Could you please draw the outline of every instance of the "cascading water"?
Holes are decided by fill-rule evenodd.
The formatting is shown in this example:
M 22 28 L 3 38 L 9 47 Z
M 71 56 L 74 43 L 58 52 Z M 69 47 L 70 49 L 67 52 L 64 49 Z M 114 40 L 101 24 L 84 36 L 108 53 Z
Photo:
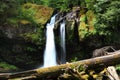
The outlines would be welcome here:
M 62 22 L 60 25 L 60 33 L 61 45 L 61 63 L 65 63 L 66 61 L 66 53 L 65 40 L 65 22 Z
M 44 63 L 43 67 L 46 67 L 53 66 L 57 65 L 56 58 L 56 52 L 54 38 L 54 34 L 53 30 L 55 21 L 55 14 L 51 19 L 50 23 L 48 23 L 46 27 L 47 27 L 46 36 L 47 40 L 46 38 L 46 46 L 44 54 Z

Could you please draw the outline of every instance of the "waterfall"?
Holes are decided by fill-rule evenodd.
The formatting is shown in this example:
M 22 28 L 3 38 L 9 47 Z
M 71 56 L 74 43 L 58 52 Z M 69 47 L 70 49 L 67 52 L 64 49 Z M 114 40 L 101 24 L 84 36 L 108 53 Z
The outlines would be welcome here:
M 60 25 L 60 33 L 61 45 L 61 63 L 65 63 L 66 61 L 66 53 L 65 40 L 65 22 L 62 22 Z
M 46 27 L 47 27 L 46 34 L 46 39 L 47 37 L 46 41 L 46 45 L 44 53 L 44 63 L 43 67 L 46 67 L 53 66 L 57 65 L 56 58 L 56 52 L 54 38 L 54 34 L 53 30 L 55 21 L 55 14 L 51 19 L 50 23 L 48 23 Z

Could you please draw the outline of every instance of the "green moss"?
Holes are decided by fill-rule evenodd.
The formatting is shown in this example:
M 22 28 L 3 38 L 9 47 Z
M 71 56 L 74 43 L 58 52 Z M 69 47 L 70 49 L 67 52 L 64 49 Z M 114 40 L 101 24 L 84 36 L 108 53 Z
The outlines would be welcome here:
M 79 38 L 81 40 L 92 34 L 94 34 L 96 31 L 94 27 L 94 25 L 96 21 L 95 14 L 94 15 L 93 11 L 89 10 L 85 13 L 83 13 L 83 12 L 79 14 L 81 15 L 80 18 L 80 24 L 78 28 Z
M 18 21 L 21 23 L 23 22 L 24 19 L 24 21 L 27 20 L 28 22 L 29 24 L 29 22 L 37 24 L 44 24 L 48 21 L 51 16 L 53 12 L 53 9 L 49 7 L 47 7 L 40 5 L 29 3 L 27 3 L 23 5 L 22 6 L 20 9 L 20 13 L 19 18 L 22 19 Z
M 23 24 L 23 25 L 26 25 L 26 24 L 34 24 L 34 25 L 37 24 L 37 25 L 41 25 L 41 24 L 44 25 L 50 18 L 53 13 L 54 10 L 53 8 L 47 7 L 42 5 L 32 4 L 32 3 L 26 3 L 27 4 L 19 5 L 19 7 L 16 10 L 14 10 L 14 12 L 15 14 L 14 15 L 12 14 L 13 12 L 10 13 L 8 13 L 10 16 L 7 18 L 7 22 L 8 24 L 12 24 L 13 25 Z M 12 14 L 11 16 L 10 14 Z M 14 16 L 14 17 L 13 17 Z

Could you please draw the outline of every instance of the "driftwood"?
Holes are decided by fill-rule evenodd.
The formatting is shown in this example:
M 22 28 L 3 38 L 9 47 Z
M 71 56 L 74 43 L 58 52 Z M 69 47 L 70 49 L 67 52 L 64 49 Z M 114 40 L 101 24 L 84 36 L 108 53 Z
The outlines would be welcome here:
M 38 78 L 48 78 L 52 76 L 55 77 L 53 76 L 58 76 L 59 74 L 64 73 L 64 69 L 68 68 L 69 67 L 74 68 L 82 65 L 86 67 L 87 68 L 93 67 L 93 68 L 95 67 L 104 66 L 108 67 L 107 66 L 115 65 L 120 63 L 120 50 L 118 51 L 112 52 L 111 55 L 108 55 L 94 58 L 83 60 L 70 63 L 63 64 L 56 66 L 49 67 L 45 68 L 40 68 L 26 71 L 15 73 L 1 73 L 0 75 L 0 79 L 5 80 L 13 80 L 17 78 L 21 78 L 18 80 L 24 80 Z

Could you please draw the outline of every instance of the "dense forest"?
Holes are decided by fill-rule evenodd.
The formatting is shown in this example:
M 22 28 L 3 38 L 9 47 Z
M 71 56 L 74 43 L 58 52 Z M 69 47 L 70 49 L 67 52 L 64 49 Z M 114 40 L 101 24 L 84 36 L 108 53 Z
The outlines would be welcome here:
M 21 71 L 38 68 L 43 65 L 43 58 L 46 41 L 46 35 L 45 37 L 47 23 L 50 22 L 50 18 L 55 14 L 57 14 L 56 22 L 60 21 L 55 25 L 54 33 L 55 37 L 55 43 L 57 55 L 57 59 L 58 65 L 60 62 L 61 56 L 60 49 L 61 48 L 60 41 L 60 35 L 59 28 L 60 24 L 59 22 L 61 22 L 65 19 L 65 25 L 66 33 L 65 31 L 66 39 L 65 37 L 66 47 L 66 61 L 68 62 L 72 62 L 85 59 L 91 58 L 94 50 L 105 46 L 112 46 L 115 50 L 119 50 L 120 48 L 120 16 L 120 1 L 118 0 L 0 0 L 0 71 L 1 73 L 6 72 L 12 72 Z M 115 65 L 116 69 L 119 73 L 120 75 L 120 65 Z M 63 18 L 63 20 L 59 21 L 60 19 L 61 18 Z M 71 14 L 70 16 L 68 15 Z

